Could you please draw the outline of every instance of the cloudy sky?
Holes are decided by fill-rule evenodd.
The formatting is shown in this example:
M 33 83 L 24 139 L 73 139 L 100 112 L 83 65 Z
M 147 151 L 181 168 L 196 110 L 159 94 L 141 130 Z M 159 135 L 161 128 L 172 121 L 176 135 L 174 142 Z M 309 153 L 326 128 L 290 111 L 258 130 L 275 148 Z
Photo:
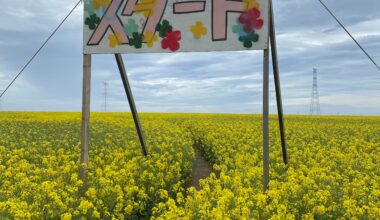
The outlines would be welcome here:
M 380 115 L 380 73 L 325 10 L 317 0 L 274 0 L 283 99 L 285 114 L 308 114 L 312 89 L 312 68 L 318 68 L 321 110 L 323 114 Z M 191 53 L 169 54 L 133 54 L 123 55 L 138 109 L 142 112 L 217 112 L 240 113 L 260 113 L 262 108 L 262 51 L 245 52 Z M 1 110 L 34 111 L 81 111 L 82 65 L 82 4 L 5 95 L 1 101 Z M 77 0 L 17 0 L 7 1 L 3 0 L 0 9 L 0 90 L 4 89 L 30 57 L 75 4 Z M 330 7 L 375 60 L 380 64 L 380 0 L 347 0 L 343 1 L 325 0 L 326 4 Z M 94 55 L 93 60 L 91 111 L 103 111 L 104 97 L 104 81 L 108 82 L 108 111 L 130 111 L 113 55 Z M 276 113 L 273 83 L 271 83 L 271 112 Z

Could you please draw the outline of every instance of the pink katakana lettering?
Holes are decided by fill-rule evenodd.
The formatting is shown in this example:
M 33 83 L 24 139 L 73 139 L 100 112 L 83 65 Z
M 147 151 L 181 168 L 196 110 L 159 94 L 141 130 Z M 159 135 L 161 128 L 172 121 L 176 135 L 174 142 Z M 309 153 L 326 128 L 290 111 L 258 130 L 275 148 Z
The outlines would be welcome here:
M 107 32 L 110 27 L 112 31 L 113 31 L 115 35 L 117 35 L 118 40 L 123 44 L 127 44 L 129 43 L 127 35 L 124 33 L 122 21 L 120 19 L 117 15 L 117 12 L 123 2 L 123 0 L 113 0 L 108 9 L 106 13 L 102 19 L 100 23 L 90 38 L 88 45 L 98 45 L 103 38 L 104 36 Z
M 129 16 L 133 14 L 133 12 L 140 12 L 149 11 L 149 15 L 146 21 L 145 26 L 143 32 L 144 36 L 147 31 L 154 33 L 156 30 L 157 25 L 159 24 L 165 11 L 165 9 L 167 5 L 168 0 L 153 0 L 153 1 L 149 3 L 145 3 L 137 4 L 137 0 L 131 0 L 133 1 L 128 1 L 122 13 L 122 15 Z
M 205 11 L 206 2 L 204 1 L 192 1 L 188 2 L 178 2 L 173 4 L 173 13 L 176 14 L 192 13 L 201 12 Z
M 120 8 L 125 0 L 113 0 L 106 12 L 99 25 L 96 29 L 93 34 L 90 38 L 88 45 L 98 45 L 105 35 L 109 28 L 117 35 L 119 41 L 123 44 L 129 44 L 128 36 L 125 34 L 123 24 L 117 13 Z M 138 0 L 128 0 L 121 14 L 123 16 L 131 16 L 135 12 L 148 12 L 150 16 L 148 16 L 144 27 L 143 34 L 144 34 L 148 31 L 155 32 L 157 26 L 161 20 L 165 10 L 168 0 L 154 0 L 148 3 L 143 3 L 137 4 Z
M 226 40 L 227 36 L 227 27 L 228 13 L 231 12 L 240 13 L 245 12 L 246 3 L 240 1 L 224 0 L 212 0 L 212 37 L 214 41 L 221 41 Z

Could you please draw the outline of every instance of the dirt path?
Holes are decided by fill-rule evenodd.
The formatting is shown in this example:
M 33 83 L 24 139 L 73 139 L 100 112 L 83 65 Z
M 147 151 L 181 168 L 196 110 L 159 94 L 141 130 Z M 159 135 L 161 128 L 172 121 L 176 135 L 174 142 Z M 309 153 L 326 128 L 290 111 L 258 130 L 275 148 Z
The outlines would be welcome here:
M 199 180 L 202 179 L 207 178 L 213 171 L 211 164 L 207 161 L 206 160 L 202 154 L 198 149 L 194 148 L 195 152 L 195 159 L 193 165 L 193 167 L 191 177 L 192 177 L 190 183 L 189 182 L 189 187 L 193 186 L 194 187 L 198 190 L 201 188 L 199 184 Z

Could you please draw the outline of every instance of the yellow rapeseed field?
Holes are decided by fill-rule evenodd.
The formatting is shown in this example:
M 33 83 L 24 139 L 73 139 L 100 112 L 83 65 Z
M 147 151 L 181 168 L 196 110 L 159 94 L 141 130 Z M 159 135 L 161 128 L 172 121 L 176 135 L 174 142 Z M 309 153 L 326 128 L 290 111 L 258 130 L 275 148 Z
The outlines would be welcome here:
M 143 157 L 131 115 L 124 113 L 91 113 L 91 130 L 89 176 L 89 187 L 84 197 L 77 193 L 84 183 L 78 179 L 78 172 L 80 149 L 80 113 L 26 113 L 0 112 L 0 219 L 215 219 L 380 219 L 380 117 L 286 116 L 286 128 L 290 165 L 286 167 L 282 162 L 280 142 L 276 118 L 271 118 L 270 169 L 270 190 L 265 194 L 262 189 L 262 127 L 261 116 L 253 115 L 199 114 L 141 114 L 141 120 L 147 141 L 149 156 Z M 194 158 L 194 147 L 198 148 L 215 169 L 208 178 L 201 180 L 202 189 L 187 188 Z

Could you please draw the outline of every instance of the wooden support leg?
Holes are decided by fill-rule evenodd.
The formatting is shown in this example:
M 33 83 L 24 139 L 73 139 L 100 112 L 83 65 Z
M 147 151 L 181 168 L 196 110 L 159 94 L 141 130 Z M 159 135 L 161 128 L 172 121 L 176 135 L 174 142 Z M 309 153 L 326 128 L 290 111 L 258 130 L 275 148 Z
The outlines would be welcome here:
M 83 182 L 83 188 L 80 193 L 84 193 L 86 191 L 88 184 L 88 173 L 87 169 L 89 158 L 89 143 L 90 121 L 90 104 L 91 82 L 91 55 L 87 54 L 84 54 L 83 59 L 83 86 L 82 109 L 82 117 L 81 140 L 81 151 L 80 160 L 79 177 Z
M 285 131 L 284 121 L 283 114 L 283 110 L 282 99 L 280 81 L 278 63 L 276 40 L 274 18 L 272 0 L 270 0 L 270 40 L 272 56 L 274 79 L 276 93 L 277 107 L 278 112 L 279 124 L 281 138 L 283 161 L 286 164 L 288 164 L 288 158 L 286 142 Z
M 122 56 L 119 54 L 115 54 L 115 56 L 120 73 L 123 83 L 128 100 L 133 117 L 135 125 L 137 131 L 144 155 L 147 156 L 146 143 L 144 138 L 141 124 L 139 119 L 138 114 L 134 100 L 130 86 L 126 72 L 123 61 Z
M 269 49 L 265 49 L 264 52 L 264 57 L 263 84 L 263 185 L 264 193 L 269 187 Z

